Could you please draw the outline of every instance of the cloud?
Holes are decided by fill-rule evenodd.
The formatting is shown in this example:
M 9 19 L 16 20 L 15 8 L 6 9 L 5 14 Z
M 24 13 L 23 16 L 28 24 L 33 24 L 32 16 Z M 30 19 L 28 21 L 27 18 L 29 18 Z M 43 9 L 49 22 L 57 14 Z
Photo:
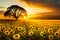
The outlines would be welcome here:
M 46 9 L 49 8 L 52 10 L 54 10 L 54 12 L 51 12 L 47 13 L 49 12 L 43 13 L 39 13 L 41 12 L 35 14 L 39 16 L 35 16 L 33 17 L 32 15 L 31 19 L 60 19 L 60 0 L 18 0 L 19 4 L 21 2 L 22 5 L 28 5 L 28 7 L 27 8 L 31 9 L 36 7 L 39 8 L 43 7 L 43 5 Z M 31 12 L 33 13 L 32 10 Z M 36 12 L 35 10 L 34 12 Z M 29 8 L 29 7 L 30 7 L 31 8 Z M 29 10 L 29 11 L 30 11 L 31 10 Z
M 38 20 L 43 19 L 50 19 L 48 20 L 52 19 L 56 20 L 59 19 L 60 21 L 60 13 L 54 12 L 47 12 L 49 13 L 44 13 L 40 14 L 42 13 L 36 14 L 34 15 L 36 16 L 30 15 L 33 16 L 29 18 L 32 19 L 37 20 L 40 19 Z

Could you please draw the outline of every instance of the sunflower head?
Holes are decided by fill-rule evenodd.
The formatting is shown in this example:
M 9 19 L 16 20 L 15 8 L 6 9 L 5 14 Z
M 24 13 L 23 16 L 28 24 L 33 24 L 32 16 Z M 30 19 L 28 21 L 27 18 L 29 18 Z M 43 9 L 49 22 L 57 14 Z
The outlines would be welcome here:
M 34 28 L 33 24 L 32 26 L 31 24 L 29 28 Z
M 49 40 L 53 40 L 53 35 L 49 35 Z
M 43 35 L 45 34 L 43 30 L 41 33 L 40 31 L 40 36 L 45 36 Z
M 10 32 L 8 31 L 3 32 L 6 34 L 4 35 L 8 35 L 6 36 L 10 35 Z
M 20 38 L 20 34 L 15 34 L 14 36 L 13 34 L 13 39 L 18 40 Z
M 48 33 L 51 34 L 53 34 L 53 29 L 49 28 L 51 29 L 48 29 Z
M 57 36 L 57 38 L 60 38 L 60 34 L 58 30 L 56 33 L 55 31 L 55 36 Z
M 55 36 L 58 36 L 59 34 L 59 32 L 55 32 Z
M 33 36 L 34 34 L 34 32 L 33 31 L 29 31 L 28 34 L 29 36 Z
M 17 26 L 16 28 L 15 26 L 15 30 L 18 30 Z
M 20 31 L 24 29 L 21 27 L 18 28 L 19 32 Z
M 5 30 L 7 28 L 4 26 L 2 26 L 2 30 Z
M 11 29 L 10 32 L 12 34 L 16 33 L 15 32 L 15 30 Z

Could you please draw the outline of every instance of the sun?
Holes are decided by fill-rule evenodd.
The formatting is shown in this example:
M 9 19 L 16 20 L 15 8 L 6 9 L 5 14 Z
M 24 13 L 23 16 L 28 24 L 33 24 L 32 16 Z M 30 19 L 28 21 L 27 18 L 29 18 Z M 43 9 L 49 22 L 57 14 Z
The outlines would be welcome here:
M 28 17 L 24 16 L 24 20 L 25 19 Z

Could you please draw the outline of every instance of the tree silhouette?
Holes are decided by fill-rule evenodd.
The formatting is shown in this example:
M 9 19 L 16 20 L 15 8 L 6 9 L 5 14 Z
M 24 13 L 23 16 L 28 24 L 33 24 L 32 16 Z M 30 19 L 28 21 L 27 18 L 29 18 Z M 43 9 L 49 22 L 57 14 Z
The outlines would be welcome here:
M 20 17 L 28 16 L 27 15 L 27 13 L 25 9 L 17 5 L 12 5 L 12 6 L 7 8 L 7 10 L 4 14 L 5 18 L 7 16 L 14 16 L 12 17 L 17 19 L 16 20 Z

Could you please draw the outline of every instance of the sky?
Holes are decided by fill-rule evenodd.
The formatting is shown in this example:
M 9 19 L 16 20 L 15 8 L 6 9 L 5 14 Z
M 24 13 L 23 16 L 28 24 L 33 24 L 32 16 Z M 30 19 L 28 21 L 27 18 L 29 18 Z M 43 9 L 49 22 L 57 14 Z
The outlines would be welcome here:
M 34 15 L 33 19 L 38 19 L 42 18 L 45 19 L 50 19 L 48 18 L 53 19 L 58 19 L 56 18 L 60 19 L 59 16 L 60 18 L 60 0 L 0 0 L 0 12 L 2 10 L 6 10 L 7 8 L 8 7 L 12 5 L 17 5 L 21 6 L 26 9 L 28 14 L 33 14 L 40 15 L 36 17 Z M 42 14 L 41 15 L 41 13 L 42 13 Z M 32 17 L 32 16 L 31 15 L 31 17 Z M 42 16 L 43 17 L 41 17 L 41 16 Z
M 41 5 L 44 6 L 46 6 L 55 8 L 59 9 L 60 7 L 60 0 L 37 0 L 39 1 L 35 0 L 0 0 L 0 9 L 3 8 L 10 7 L 8 6 L 15 5 L 19 5 L 24 7 L 25 6 L 29 6 L 29 8 L 32 4 L 33 6 L 33 7 L 37 4 L 39 4 L 38 6 L 41 6 L 40 4 L 43 4 Z M 21 1 L 22 1 L 22 2 L 21 3 Z
M 40 5 L 41 3 L 44 7 L 45 6 L 51 7 L 59 9 L 60 7 L 60 0 L 37 0 L 39 1 L 35 0 L 0 0 L 0 9 L 3 8 L 10 7 L 8 6 L 15 5 L 19 5 L 24 7 L 25 5 L 25 9 L 27 5 L 28 6 L 30 7 L 32 4 L 34 8 L 34 5 L 39 4 L 39 5 L 37 6 L 42 6 Z M 21 3 L 21 1 L 22 1 L 22 2 Z
M 3 9 L 1 10 L 6 10 L 6 8 L 10 6 L 16 4 L 14 5 L 18 5 L 19 4 L 13 1 L 15 0 L 0 0 L 0 10 Z

